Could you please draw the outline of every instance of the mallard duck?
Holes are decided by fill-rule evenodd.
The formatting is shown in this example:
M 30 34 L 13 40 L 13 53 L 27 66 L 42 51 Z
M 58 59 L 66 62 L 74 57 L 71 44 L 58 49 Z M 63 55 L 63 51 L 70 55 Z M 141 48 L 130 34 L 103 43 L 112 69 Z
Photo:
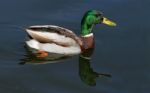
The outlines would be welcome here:
M 102 13 L 96 10 L 90 10 L 85 13 L 81 22 L 81 36 L 79 37 L 72 31 L 68 29 L 59 26 L 51 25 L 41 25 L 29 26 L 29 27 L 25 29 L 28 34 L 30 38 L 30 39 L 26 41 L 26 45 L 30 48 L 36 50 L 37 57 L 42 58 L 44 58 L 51 55 L 57 55 L 56 59 L 57 58 L 69 56 L 75 55 L 85 51 L 86 50 L 94 47 L 94 34 L 92 33 L 92 29 L 94 25 L 98 24 L 103 23 L 110 26 L 116 26 L 116 24 L 108 19 L 102 15 Z

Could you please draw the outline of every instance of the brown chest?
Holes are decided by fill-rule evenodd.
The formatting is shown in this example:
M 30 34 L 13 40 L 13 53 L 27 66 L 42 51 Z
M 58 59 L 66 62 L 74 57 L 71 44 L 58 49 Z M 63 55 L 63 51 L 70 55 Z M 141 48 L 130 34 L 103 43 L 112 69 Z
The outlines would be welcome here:
M 94 36 L 92 35 L 93 36 L 85 37 L 81 37 L 82 43 L 83 41 L 82 47 L 81 45 L 82 50 L 86 50 L 92 48 L 94 48 Z

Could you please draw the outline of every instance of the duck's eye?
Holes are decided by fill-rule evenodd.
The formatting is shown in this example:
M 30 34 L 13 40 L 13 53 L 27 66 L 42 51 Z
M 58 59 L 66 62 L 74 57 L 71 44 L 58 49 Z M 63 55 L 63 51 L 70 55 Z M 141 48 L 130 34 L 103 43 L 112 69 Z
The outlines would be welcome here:
M 99 17 L 99 14 L 94 15 L 97 17 Z
M 96 14 L 96 17 L 100 17 L 102 15 L 100 14 Z
M 102 22 L 104 18 L 102 17 L 100 19 Z

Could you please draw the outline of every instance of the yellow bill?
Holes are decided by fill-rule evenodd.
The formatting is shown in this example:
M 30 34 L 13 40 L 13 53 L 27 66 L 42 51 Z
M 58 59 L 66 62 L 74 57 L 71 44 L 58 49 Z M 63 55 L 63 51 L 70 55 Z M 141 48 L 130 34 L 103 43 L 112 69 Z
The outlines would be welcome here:
M 102 23 L 107 25 L 110 26 L 115 26 L 118 25 L 114 22 L 110 20 L 105 17 L 103 17 L 103 22 Z

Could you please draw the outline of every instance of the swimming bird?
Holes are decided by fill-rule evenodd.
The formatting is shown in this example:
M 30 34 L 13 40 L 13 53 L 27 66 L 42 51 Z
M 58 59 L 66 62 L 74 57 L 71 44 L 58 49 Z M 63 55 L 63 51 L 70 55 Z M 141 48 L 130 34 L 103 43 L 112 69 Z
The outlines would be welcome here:
M 81 22 L 81 34 L 79 37 L 72 31 L 66 28 L 60 27 L 61 26 L 49 25 L 39 25 L 29 26 L 29 27 L 25 29 L 28 34 L 30 38 L 30 39 L 26 41 L 26 45 L 31 49 L 37 50 L 36 51 L 37 57 L 40 58 L 44 58 L 49 56 L 53 56 L 51 58 L 55 59 L 63 57 L 76 55 L 81 53 L 88 49 L 93 48 L 94 48 L 94 35 L 92 32 L 93 27 L 94 25 L 103 23 L 110 26 L 116 26 L 116 23 L 112 22 L 114 21 L 111 21 L 105 17 L 104 17 L 102 13 L 96 10 L 88 10 L 84 15 Z

